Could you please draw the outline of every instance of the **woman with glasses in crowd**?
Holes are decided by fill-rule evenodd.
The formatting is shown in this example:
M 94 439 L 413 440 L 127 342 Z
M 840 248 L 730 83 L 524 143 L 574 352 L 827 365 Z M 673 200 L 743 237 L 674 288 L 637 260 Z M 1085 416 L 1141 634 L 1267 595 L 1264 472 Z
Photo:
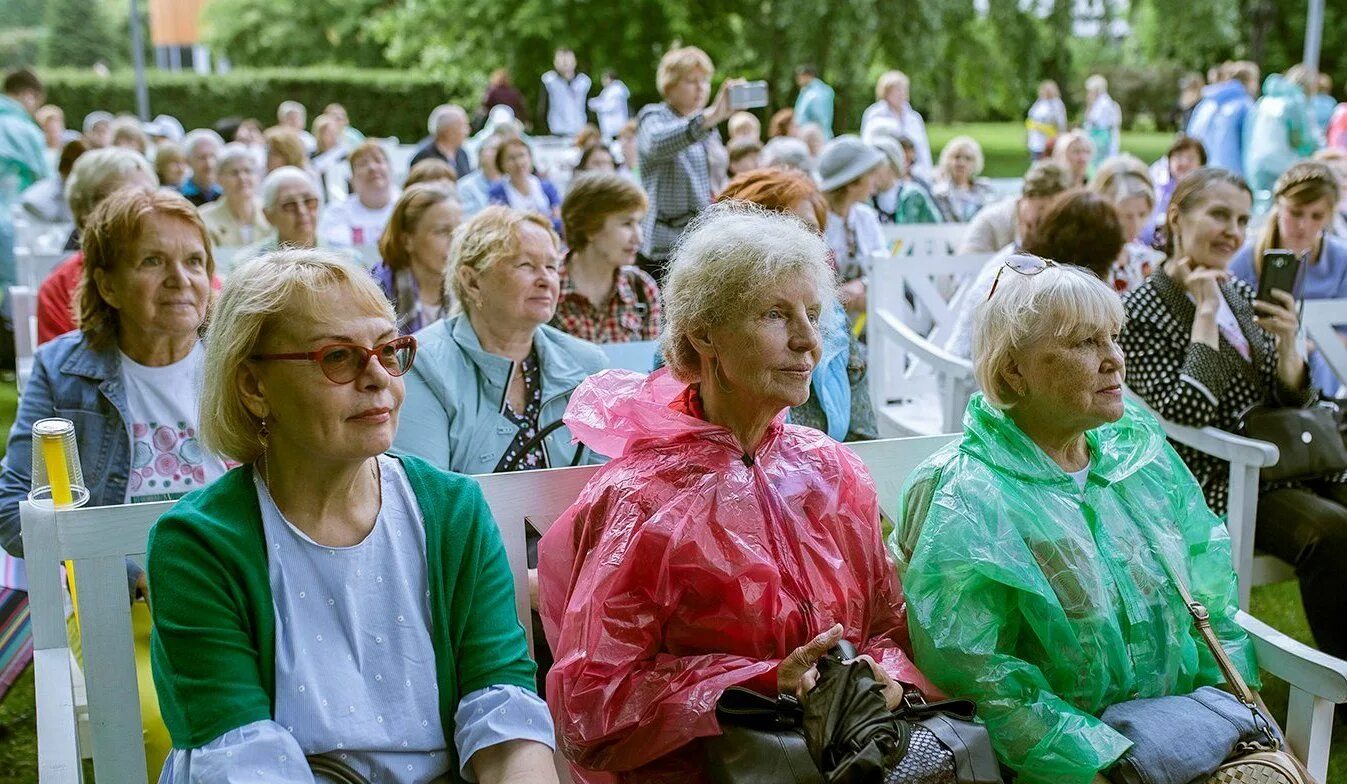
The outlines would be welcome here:
M 389 456 L 404 396 L 402 378 L 415 359 L 416 339 L 398 335 L 392 308 L 373 279 L 339 257 L 320 251 L 285 251 L 251 261 L 230 278 L 217 303 L 207 341 L 207 372 L 202 393 L 202 436 L 207 448 L 243 465 L 176 505 L 152 529 L 147 557 L 154 625 L 153 673 L 174 747 L 162 782 L 232 782 L 263 776 L 269 782 L 313 782 L 314 770 L 341 764 L 370 780 L 408 784 L 435 780 L 556 783 L 553 731 L 545 705 L 533 690 L 534 667 L 515 610 L 511 573 L 495 522 L 476 483 L 409 457 Z

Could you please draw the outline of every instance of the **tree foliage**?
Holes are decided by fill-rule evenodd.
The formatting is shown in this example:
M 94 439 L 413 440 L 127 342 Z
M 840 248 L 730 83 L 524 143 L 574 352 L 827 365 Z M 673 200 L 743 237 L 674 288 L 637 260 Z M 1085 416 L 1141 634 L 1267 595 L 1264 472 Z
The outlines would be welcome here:
M 122 48 L 113 34 L 113 29 L 102 3 L 98 0 L 46 0 L 46 36 L 43 47 L 43 61 L 45 65 L 87 67 L 99 62 L 112 63 L 118 61 Z

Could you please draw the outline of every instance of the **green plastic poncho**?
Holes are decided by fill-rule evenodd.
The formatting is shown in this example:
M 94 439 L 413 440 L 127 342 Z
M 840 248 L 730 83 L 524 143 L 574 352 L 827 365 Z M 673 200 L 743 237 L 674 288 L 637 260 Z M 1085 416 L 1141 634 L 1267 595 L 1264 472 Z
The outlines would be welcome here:
M 1084 491 L 1006 416 L 978 394 L 968 406 L 963 439 L 937 453 L 914 472 L 905 489 L 901 519 L 887 540 L 904 586 L 916 664 L 947 695 L 975 699 L 1000 759 L 1019 773 L 1021 784 L 1078 782 L 1084 784 L 1118 760 L 1131 744 L 1097 717 L 1110 705 L 1134 699 L 1187 693 L 1222 680 L 1213 657 L 1204 646 L 1159 556 L 1183 574 L 1196 598 L 1208 606 L 1215 631 L 1250 684 L 1258 684 L 1252 646 L 1236 619 L 1237 593 L 1227 530 L 1206 506 L 1200 488 L 1151 416 L 1128 403 L 1123 419 L 1086 433 L 1092 459 Z

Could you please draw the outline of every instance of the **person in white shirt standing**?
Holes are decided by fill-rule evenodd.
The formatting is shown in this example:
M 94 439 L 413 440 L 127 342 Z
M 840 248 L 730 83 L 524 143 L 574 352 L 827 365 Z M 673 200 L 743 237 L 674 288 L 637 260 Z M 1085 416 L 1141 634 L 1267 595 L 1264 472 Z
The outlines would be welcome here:
M 388 222 L 394 206 L 395 194 L 391 184 L 389 162 L 385 152 L 376 142 L 367 141 L 355 149 L 350 156 L 352 175 L 352 195 L 345 200 L 328 206 L 319 221 L 318 236 L 323 244 L 333 247 L 357 247 L 376 244 Z
M 588 100 L 589 108 L 595 112 L 601 133 L 605 141 L 611 142 L 619 134 L 630 118 L 630 109 L 629 104 L 630 92 L 627 86 L 617 76 L 614 70 L 608 69 L 602 76 L 603 88 L 597 97 Z
M 1028 111 L 1026 121 L 1026 145 L 1033 161 L 1037 161 L 1047 156 L 1049 144 L 1068 130 L 1068 121 L 1066 108 L 1060 96 L 1060 89 L 1054 80 L 1046 80 L 1039 84 L 1037 99 Z
M 875 119 L 886 118 L 894 121 L 898 124 L 901 135 L 908 137 L 913 143 L 918 156 L 912 167 L 913 173 L 923 179 L 929 179 L 933 169 L 933 161 L 923 117 L 909 104 L 910 80 L 902 71 L 892 70 L 881 75 L 876 84 L 876 102 L 866 109 L 862 116 L 861 136 L 867 139 L 866 129 Z
M 1120 149 L 1122 114 L 1120 106 L 1109 94 L 1107 81 L 1103 76 L 1096 74 L 1086 79 L 1087 107 L 1083 127 L 1094 144 L 1095 152 L 1091 167 L 1097 167 L 1105 159 L 1118 153 Z
M 592 84 L 589 75 L 576 72 L 576 57 L 572 50 L 562 47 L 554 54 L 554 69 L 540 77 L 544 88 L 540 94 L 540 103 L 537 117 L 540 122 L 545 122 L 549 133 L 555 136 L 573 136 L 586 124 L 586 102 Z

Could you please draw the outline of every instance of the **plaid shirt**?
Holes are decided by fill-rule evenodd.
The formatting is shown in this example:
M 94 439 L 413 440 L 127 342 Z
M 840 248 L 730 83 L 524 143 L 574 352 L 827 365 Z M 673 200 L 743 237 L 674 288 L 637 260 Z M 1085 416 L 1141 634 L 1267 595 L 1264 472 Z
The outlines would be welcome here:
M 658 338 L 662 325 L 657 284 L 649 275 L 633 266 L 624 266 L 618 270 L 613 290 L 603 307 L 595 307 L 588 298 L 576 291 L 565 266 L 562 267 L 560 281 L 560 295 L 552 326 L 578 338 L 599 344 L 652 340 Z
M 708 160 L 708 145 L 720 145 L 718 132 L 702 127 L 703 112 L 682 118 L 666 103 L 646 105 L 638 114 L 637 141 L 641 181 L 650 201 L 650 206 L 642 225 L 645 240 L 642 252 L 647 258 L 661 261 L 667 258 L 686 224 L 711 202 L 711 187 Z

